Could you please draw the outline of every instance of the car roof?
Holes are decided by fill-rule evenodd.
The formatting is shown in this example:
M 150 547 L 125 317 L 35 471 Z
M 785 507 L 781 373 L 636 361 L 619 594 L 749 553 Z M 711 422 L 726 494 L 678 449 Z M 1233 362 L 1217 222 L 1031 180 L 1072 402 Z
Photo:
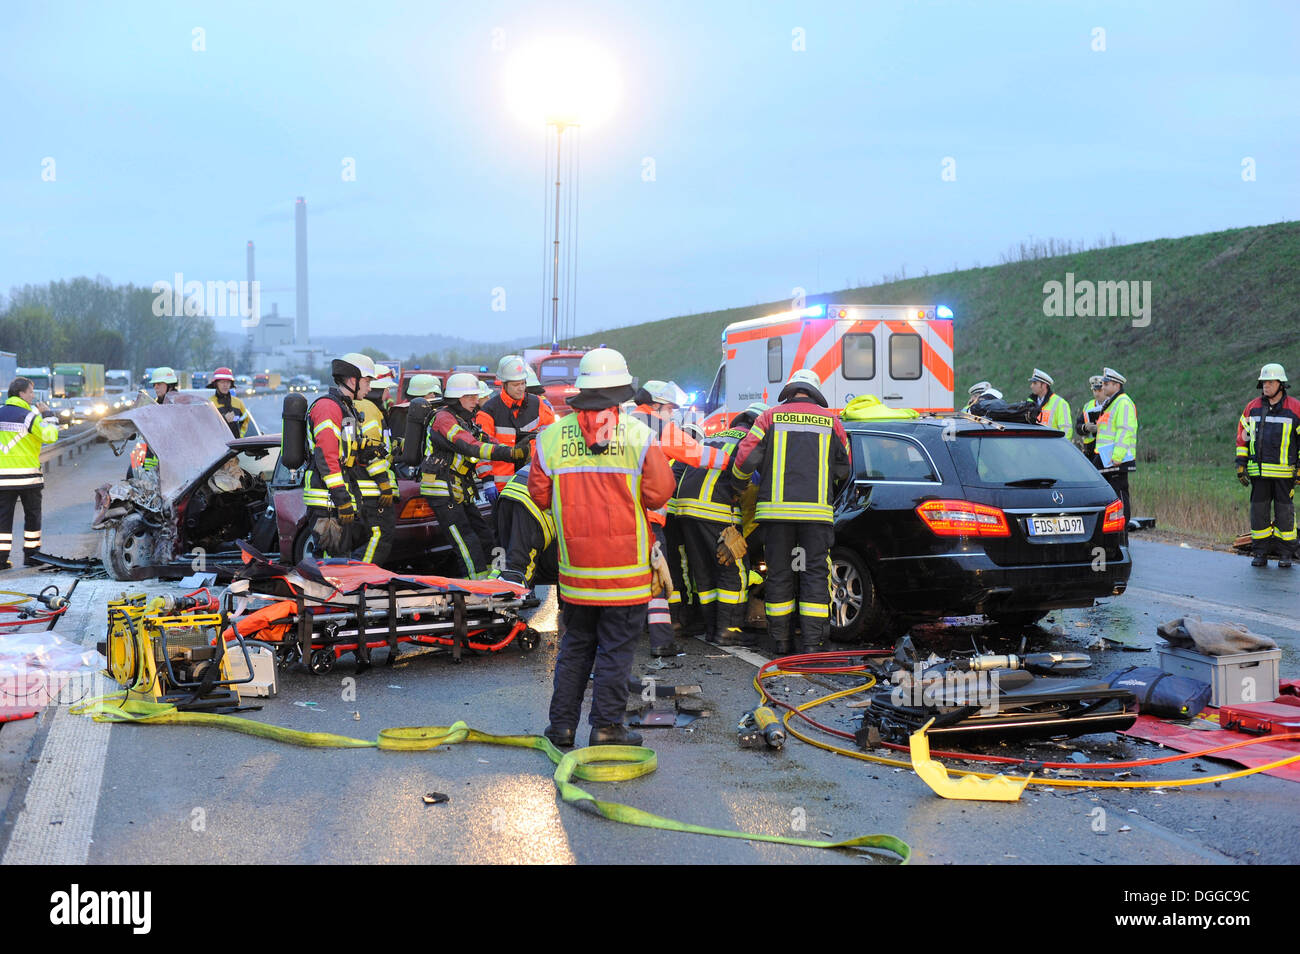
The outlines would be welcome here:
M 960 434 L 985 433 L 993 434 L 1006 433 L 1025 436 L 1039 436 L 1060 435 L 1061 431 L 1036 424 L 997 421 L 956 414 L 946 416 L 940 414 L 908 419 L 858 420 L 841 420 L 847 431 L 883 430 L 920 436 L 938 431 L 956 432 Z

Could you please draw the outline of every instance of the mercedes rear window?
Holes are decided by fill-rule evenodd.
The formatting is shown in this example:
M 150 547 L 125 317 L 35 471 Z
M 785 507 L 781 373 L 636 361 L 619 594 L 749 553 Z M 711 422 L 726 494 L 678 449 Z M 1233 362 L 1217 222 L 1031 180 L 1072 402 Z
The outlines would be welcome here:
M 1073 444 L 1059 437 L 1012 434 L 983 434 L 968 436 L 960 434 L 950 444 L 961 481 L 968 485 L 1004 486 L 1016 481 L 1030 481 L 1036 478 L 1055 479 L 1053 486 L 1090 484 L 1103 479 L 1095 468 Z

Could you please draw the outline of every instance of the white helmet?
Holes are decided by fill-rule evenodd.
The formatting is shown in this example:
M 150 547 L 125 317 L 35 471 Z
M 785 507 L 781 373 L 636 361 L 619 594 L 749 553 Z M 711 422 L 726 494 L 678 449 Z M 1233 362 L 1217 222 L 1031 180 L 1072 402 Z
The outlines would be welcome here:
M 432 396 L 437 399 L 442 396 L 442 383 L 436 375 L 421 373 L 412 376 L 407 387 L 407 393 L 410 398 Z
M 371 388 L 374 390 L 383 390 L 397 386 L 391 369 L 384 365 L 376 364 L 374 367 L 375 375 L 371 382 Z
M 376 377 L 374 361 L 368 356 L 361 353 L 349 353 L 335 359 L 331 363 L 331 374 L 336 380 L 351 377 L 363 377 L 372 379 Z
M 989 381 L 985 380 L 972 385 L 968 390 L 968 394 L 973 397 L 978 395 L 989 389 L 991 385 Z
M 481 401 L 485 401 L 492 396 L 493 392 L 492 388 L 484 380 L 480 379 L 478 383 L 478 395 Z
M 1284 386 L 1288 385 L 1288 380 L 1284 367 L 1277 363 L 1272 363 L 1262 366 L 1257 383 L 1257 387 L 1261 389 L 1264 381 L 1275 381 L 1279 382 Z
M 474 374 L 467 372 L 458 372 L 448 376 L 443 392 L 444 399 L 457 399 L 463 396 L 479 396 L 480 391 L 478 378 Z
M 178 378 L 176 372 L 170 367 L 163 366 L 156 368 L 153 372 L 151 379 L 151 384 L 157 384 L 161 383 L 168 384 L 178 384 Z
M 689 404 L 689 396 L 674 382 L 666 382 L 655 380 L 644 382 L 642 387 L 650 396 L 653 402 L 659 404 L 669 404 L 678 407 L 683 407 Z
M 526 388 L 531 389 L 537 388 L 538 389 L 542 388 L 541 383 L 534 369 L 528 365 L 526 377 Z
M 621 353 L 613 349 L 605 348 L 598 348 L 585 353 L 579 363 L 578 373 L 575 384 L 581 390 L 587 390 L 631 386 L 632 380 L 626 361 Z
M 827 403 L 821 391 L 821 380 L 815 372 L 809 369 L 801 369 L 792 373 L 788 381 L 779 395 L 778 400 L 783 402 L 787 400 L 798 390 L 803 390 L 812 393 L 817 401 L 827 407 Z
M 529 368 L 523 358 L 517 355 L 507 355 L 500 359 L 497 371 L 497 378 L 503 383 L 527 380 Z

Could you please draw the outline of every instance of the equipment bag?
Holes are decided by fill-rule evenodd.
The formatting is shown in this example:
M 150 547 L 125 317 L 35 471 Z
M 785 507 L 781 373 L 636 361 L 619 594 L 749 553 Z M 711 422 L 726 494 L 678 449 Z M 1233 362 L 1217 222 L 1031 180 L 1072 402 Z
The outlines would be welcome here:
M 1129 690 L 1135 695 L 1140 713 L 1158 717 L 1190 719 L 1199 714 L 1209 702 L 1213 690 L 1209 683 L 1187 677 L 1172 675 L 1156 667 L 1129 667 L 1109 675 L 1107 682 L 1110 687 Z

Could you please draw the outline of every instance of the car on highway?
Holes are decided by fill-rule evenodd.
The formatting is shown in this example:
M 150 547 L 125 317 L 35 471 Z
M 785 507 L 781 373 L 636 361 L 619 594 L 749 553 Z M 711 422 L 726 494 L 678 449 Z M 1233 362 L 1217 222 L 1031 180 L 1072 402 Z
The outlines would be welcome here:
M 844 421 L 851 449 L 852 472 L 836 499 L 832 567 L 832 638 L 838 641 L 875 640 L 897 635 L 913 622 L 981 613 L 1007 626 L 1028 626 L 1055 609 L 1092 606 L 1096 599 L 1123 593 L 1132 569 L 1123 510 L 1113 490 L 1083 454 L 1056 431 L 1039 425 L 1002 423 L 980 419 L 925 417 L 910 420 Z
M 212 403 L 185 395 L 186 399 L 170 405 L 147 404 L 110 417 L 98 424 L 99 435 L 118 445 L 141 437 L 158 457 L 158 469 L 98 487 L 93 528 L 102 531 L 100 558 L 113 579 L 140 579 L 158 575 L 189 575 L 200 553 L 206 566 L 241 560 L 236 541 L 244 540 L 277 561 L 294 564 L 311 553 L 306 510 L 301 497 L 305 467 L 290 471 L 280 460 L 280 434 L 260 434 L 234 439 Z M 393 550 L 387 565 L 438 571 L 451 570 L 452 547 L 419 489 L 419 480 L 399 479 L 398 517 Z M 480 495 L 479 506 L 489 518 L 491 505 Z

